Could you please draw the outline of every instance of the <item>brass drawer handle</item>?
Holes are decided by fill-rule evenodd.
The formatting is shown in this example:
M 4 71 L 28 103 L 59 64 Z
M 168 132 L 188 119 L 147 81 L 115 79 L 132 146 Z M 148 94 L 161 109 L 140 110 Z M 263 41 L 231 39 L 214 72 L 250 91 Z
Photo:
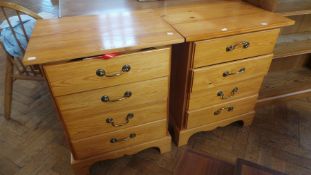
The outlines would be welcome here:
M 241 48 L 246 49 L 250 47 L 250 42 L 246 41 L 244 41 L 237 43 L 238 44 L 231 45 L 227 47 L 226 48 L 226 52 L 230 52 L 234 50 L 238 47 L 243 47 Z
M 131 66 L 126 64 L 126 65 L 123 66 L 120 72 L 110 73 L 105 73 L 107 72 L 103 69 L 97 69 L 96 71 L 96 75 L 100 77 L 114 77 L 119 76 L 125 73 L 130 71 L 131 70 Z
M 112 100 L 108 97 L 110 96 L 105 95 L 101 97 L 101 101 L 106 103 L 110 102 L 108 103 L 112 102 L 116 102 L 124 100 L 132 96 L 132 92 L 130 91 L 126 91 L 122 97 L 116 99 L 112 99 Z
M 221 114 L 222 111 L 225 110 L 229 112 L 231 112 L 235 109 L 234 108 L 233 106 L 229 106 L 227 107 L 223 107 L 214 112 L 214 115 L 218 115 Z
M 232 75 L 240 74 L 246 72 L 246 68 L 241 68 L 239 71 L 235 72 L 226 71 L 223 73 L 223 77 L 226 77 Z
M 228 99 L 232 97 L 237 93 L 238 93 L 239 90 L 238 87 L 236 87 L 232 89 L 231 94 L 230 96 L 225 97 L 225 95 L 223 91 L 219 91 L 217 92 L 217 96 L 218 96 L 222 99 Z
M 125 125 L 129 123 L 130 121 L 130 119 L 134 118 L 134 114 L 132 113 L 128 113 L 128 115 L 127 115 L 124 123 L 119 124 L 115 124 L 114 119 L 112 118 L 107 118 L 106 121 L 107 123 L 112 125 L 114 127 L 120 127 Z
M 112 143 L 122 142 L 129 141 L 131 139 L 135 138 L 136 137 L 136 133 L 131 133 L 128 137 L 117 139 L 119 138 L 113 138 L 109 141 Z

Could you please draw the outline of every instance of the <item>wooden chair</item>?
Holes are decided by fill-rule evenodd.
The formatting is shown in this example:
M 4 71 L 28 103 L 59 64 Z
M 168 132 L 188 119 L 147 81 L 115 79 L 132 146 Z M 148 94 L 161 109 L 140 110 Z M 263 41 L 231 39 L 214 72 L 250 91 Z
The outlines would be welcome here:
M 8 53 L 5 49 L 4 45 L 0 42 L 6 54 L 6 61 L 4 91 L 4 115 L 6 119 L 10 119 L 12 100 L 13 84 L 15 80 L 43 80 L 40 67 L 38 66 L 26 66 L 22 64 L 21 58 L 15 58 Z M 22 30 L 25 37 L 28 42 L 29 40 L 29 36 L 27 36 L 25 28 L 21 20 L 21 14 L 25 14 L 30 16 L 36 19 L 43 19 L 39 15 L 17 4 L 8 2 L 0 2 L 0 10 L 7 21 L 11 31 L 19 47 L 24 54 L 25 50 L 22 46 L 20 41 L 18 40 L 16 32 L 15 32 L 9 19 L 8 11 L 16 13 L 21 24 Z

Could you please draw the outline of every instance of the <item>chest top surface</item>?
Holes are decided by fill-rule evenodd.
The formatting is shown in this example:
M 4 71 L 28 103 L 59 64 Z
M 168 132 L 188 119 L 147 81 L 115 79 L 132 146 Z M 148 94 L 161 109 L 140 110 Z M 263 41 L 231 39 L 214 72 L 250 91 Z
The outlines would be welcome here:
M 157 15 L 150 11 L 142 11 L 138 12 L 127 12 L 109 13 L 98 16 L 86 16 L 66 17 L 58 19 L 46 20 L 39 20 L 36 25 L 26 51 L 23 61 L 25 65 L 42 64 L 70 60 L 72 59 L 100 55 L 113 52 L 119 52 L 142 49 L 150 47 L 156 47 L 184 42 L 184 38 L 176 32 L 173 28 Z
M 60 61 L 65 61 L 70 59 L 100 55 L 107 53 L 125 51 L 180 43 L 185 41 L 195 41 L 208 39 L 244 33 L 272 29 L 292 25 L 294 21 L 273 13 L 261 9 L 244 2 L 236 0 L 180 0 L 180 3 L 176 0 L 169 0 L 160 3 L 151 5 L 137 10 L 117 10 L 121 7 L 112 8 L 104 12 L 99 16 L 84 16 L 68 17 L 52 20 L 44 20 L 38 21 L 31 38 L 23 61 L 25 65 L 36 64 L 42 64 Z
M 220 0 L 216 1 L 200 2 L 189 4 L 181 4 L 183 5 L 169 7 L 165 9 L 160 9 L 156 11 L 181 34 L 185 37 L 186 41 L 193 41 L 202 40 L 250 32 L 278 28 L 294 24 L 294 21 L 293 21 L 275 13 L 272 13 L 256 7 L 242 1 L 228 0 Z

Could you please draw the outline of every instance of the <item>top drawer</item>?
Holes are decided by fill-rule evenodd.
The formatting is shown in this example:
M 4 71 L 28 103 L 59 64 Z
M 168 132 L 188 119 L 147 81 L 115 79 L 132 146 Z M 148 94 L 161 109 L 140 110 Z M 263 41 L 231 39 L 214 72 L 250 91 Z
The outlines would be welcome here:
M 194 68 L 225 62 L 250 57 L 272 53 L 275 44 L 279 33 L 279 29 L 275 29 L 273 30 L 263 31 L 259 32 L 244 34 L 233 36 L 202 41 L 196 42 L 195 43 Z
M 162 49 L 146 51 L 123 55 L 118 56 L 112 59 L 107 60 L 95 59 L 73 62 L 55 65 L 48 65 L 44 67 L 46 75 L 52 89 L 54 96 L 59 96 L 89 90 L 112 86 L 117 85 L 151 79 L 166 76 L 169 74 L 171 48 L 164 48 Z

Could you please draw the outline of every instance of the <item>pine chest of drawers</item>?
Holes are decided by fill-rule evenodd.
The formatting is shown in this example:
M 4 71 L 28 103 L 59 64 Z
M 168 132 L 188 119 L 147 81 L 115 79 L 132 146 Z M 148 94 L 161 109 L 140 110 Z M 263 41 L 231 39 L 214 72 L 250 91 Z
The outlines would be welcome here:
M 178 44 L 173 46 L 172 72 L 170 98 L 171 102 L 170 107 L 170 130 L 176 144 L 180 146 L 186 144 L 191 136 L 197 132 L 213 130 L 214 128 L 225 126 L 234 122 L 241 121 L 246 125 L 251 124 L 255 114 L 254 109 L 257 99 L 258 93 L 265 75 L 268 71 L 273 55 L 273 50 L 280 31 L 280 27 L 293 24 L 293 21 L 283 17 L 252 6 L 244 2 L 238 1 L 220 1 L 194 3 L 185 7 L 166 9 L 164 13 L 164 19 L 185 37 L 186 43 Z
M 53 20 L 39 21 L 32 35 L 24 60 L 24 64 L 41 64 L 47 80 L 68 139 L 72 154 L 72 165 L 76 174 L 83 175 L 89 174 L 89 167 L 96 161 L 115 158 L 125 155 L 133 154 L 147 148 L 156 147 L 163 153 L 171 150 L 171 138 L 168 132 L 168 114 L 169 90 L 172 44 L 180 43 L 185 40 L 159 17 L 150 12 L 134 12 L 117 15 L 72 17 Z M 121 23 L 109 24 L 110 21 L 121 21 Z M 47 43 L 41 45 L 37 43 Z

